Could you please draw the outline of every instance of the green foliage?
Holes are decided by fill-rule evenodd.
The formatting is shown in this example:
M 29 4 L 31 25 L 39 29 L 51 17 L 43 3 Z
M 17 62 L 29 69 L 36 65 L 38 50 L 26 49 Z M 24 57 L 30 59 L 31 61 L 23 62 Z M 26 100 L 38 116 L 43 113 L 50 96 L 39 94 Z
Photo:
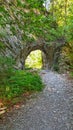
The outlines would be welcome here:
M 73 43 L 73 1 L 71 0 L 67 1 L 63 0 L 55 0 L 57 1 L 52 0 L 48 11 L 43 7 L 43 3 L 45 0 L 25 0 L 26 1 L 20 0 L 16 0 L 12 1 L 12 0 L 5 2 L 4 0 L 0 0 L 0 38 L 7 38 L 5 37 L 10 35 L 7 34 L 7 30 L 9 33 L 11 30 L 10 36 L 12 35 L 13 37 L 13 35 L 17 36 L 19 32 L 23 33 L 21 34 L 22 40 L 21 38 L 21 43 L 25 43 L 32 42 L 39 39 L 39 38 L 44 39 L 46 43 L 49 43 L 51 41 L 53 41 L 61 39 L 65 39 L 66 42 L 68 42 L 68 44 Z M 70 46 L 67 47 L 71 49 L 70 50 L 67 54 L 66 52 L 66 57 L 68 57 L 71 67 L 73 63 L 72 59 L 73 59 L 72 55 L 73 53 L 73 50 L 72 52 L 73 46 L 72 46 L 72 50 Z M 6 29 L 6 25 L 10 25 L 10 29 L 9 31 L 7 27 Z M 0 43 L 0 49 L 4 46 L 2 45 L 4 44 Z
M 59 72 L 59 65 L 58 64 L 54 64 L 53 69 L 58 72 Z
M 49 11 L 46 12 L 46 10 L 43 6 L 43 4 L 44 0 L 25 0 L 26 1 L 20 0 L 14 0 L 14 2 L 10 1 L 5 3 L 6 2 L 1 1 L 2 3 L 0 7 L 0 16 L 1 20 L 0 21 L 0 26 L 1 24 L 3 28 L 4 26 L 5 28 L 6 24 L 10 24 L 12 33 L 15 35 L 17 35 L 17 29 L 15 29 L 16 24 L 17 26 L 17 28 L 21 30 L 23 30 L 22 40 L 25 40 L 26 42 L 31 41 L 36 38 L 34 38 L 33 39 L 33 35 L 37 38 L 36 39 L 40 37 L 44 38 L 47 41 L 54 41 L 54 40 L 62 38 L 64 34 L 64 30 L 67 30 L 68 34 L 71 34 L 70 36 L 72 37 L 72 29 L 73 25 L 72 24 L 73 22 L 69 22 L 73 20 L 72 12 L 73 14 L 73 5 L 71 0 L 69 1 L 67 5 L 66 4 L 64 0 L 56 0 L 56 2 L 51 1 L 51 3 Z M 29 35 L 32 35 L 31 39 L 29 36 Z M 65 5 L 66 7 L 66 12 L 65 9 Z M 67 35 L 66 33 L 66 37 L 67 39 Z M 64 23 L 67 22 L 67 24 Z M 68 31 L 67 29 L 68 27 Z
M 24 71 L 19 70 L 18 72 L 18 70 L 14 70 L 13 67 L 14 63 L 13 59 L 6 57 L 5 58 L 1 56 L 0 59 L 0 98 L 4 99 L 4 98 L 8 99 L 12 99 L 14 97 L 21 95 L 21 94 L 26 92 L 29 91 L 29 92 L 32 91 L 38 91 L 42 90 L 43 86 L 40 76 L 36 73 L 35 74 Z
M 14 97 L 18 96 L 26 92 L 41 91 L 43 87 L 43 85 L 40 77 L 36 72 L 35 74 L 24 71 L 18 70 L 20 71 L 15 71 L 13 75 L 9 76 L 11 77 L 6 79 L 6 84 L 2 85 L 4 84 L 0 84 L 0 90 L 1 94 L 0 92 L 0 98 L 5 98 L 10 99 Z
M 63 55 L 63 58 L 62 61 L 59 61 L 64 63 L 65 68 L 67 68 L 64 70 L 73 71 L 73 42 L 70 41 L 69 43 L 66 44 L 66 46 L 63 47 L 62 52 L 63 53 L 62 55 Z M 64 61 L 64 62 L 63 61 Z
M 4 49 L 5 47 L 4 43 L 2 42 L 0 42 L 0 49 Z
M 13 74 L 13 68 L 14 60 L 10 58 L 6 57 L 4 57 L 0 56 L 0 84 L 6 85 L 5 84 L 7 83 L 7 79 Z
M 22 40 L 25 40 L 27 42 L 34 40 L 33 39 L 35 40 L 40 37 L 41 37 L 48 41 L 52 41 L 56 39 L 57 39 L 58 35 L 58 31 L 56 30 L 58 23 L 57 25 L 56 19 L 54 19 L 50 13 L 47 18 L 45 15 L 46 10 L 43 6 L 43 1 L 45 0 L 34 0 L 36 1 L 32 0 L 23 1 L 21 0 L 14 0 L 14 4 L 11 0 L 9 3 L 9 4 L 7 3 L 9 2 L 5 3 L 2 4 L 0 9 L 1 11 L 0 15 L 1 19 L 0 22 L 0 26 L 1 24 L 3 28 L 4 26 L 5 28 L 6 24 L 9 24 L 11 28 L 12 33 L 15 35 L 17 35 L 17 29 L 15 29 L 16 24 L 19 30 L 23 30 Z M 32 37 L 29 36 L 32 35 Z M 36 37 L 33 37 L 34 36 Z
M 5 46 L 3 42 L 2 41 L 3 39 L 7 42 L 9 43 L 7 36 L 17 36 L 18 39 L 18 34 L 21 35 L 21 43 L 31 43 L 34 41 L 39 39 L 39 38 L 43 39 L 42 41 L 42 43 L 44 39 L 46 43 L 49 43 L 51 41 L 59 40 L 64 38 L 67 43 L 67 46 L 63 49 L 64 56 L 66 59 L 66 64 L 68 64 L 69 68 L 73 76 L 73 0 L 70 0 L 66 2 L 65 0 L 55 0 L 57 1 L 51 0 L 51 4 L 48 12 L 43 6 L 43 1 L 45 0 L 12 0 L 8 1 L 0 0 L 0 45 L 0 53 L 2 53 L 2 48 L 4 53 Z M 10 99 L 14 97 L 18 96 L 23 93 L 27 91 L 39 91 L 41 90 L 43 86 L 40 77 L 36 74 L 34 74 L 23 71 L 16 71 L 13 69 L 14 61 L 13 59 L 1 56 L 0 57 L 0 98 L 4 98 Z M 33 65 L 28 67 L 32 67 L 41 66 L 42 61 L 38 53 L 38 63 L 32 64 Z M 57 72 L 59 70 L 58 65 L 59 64 L 55 65 L 54 64 L 54 68 Z M 32 55 L 31 54 L 31 59 L 35 60 L 36 54 L 35 57 Z M 6 26 L 9 25 L 9 28 Z M 11 30 L 11 34 L 10 32 Z
M 14 61 L 12 58 L 8 57 L 4 57 L 0 56 L 0 72 L 3 70 L 11 69 L 13 67 Z
M 73 79 L 73 72 L 70 73 L 70 74 Z

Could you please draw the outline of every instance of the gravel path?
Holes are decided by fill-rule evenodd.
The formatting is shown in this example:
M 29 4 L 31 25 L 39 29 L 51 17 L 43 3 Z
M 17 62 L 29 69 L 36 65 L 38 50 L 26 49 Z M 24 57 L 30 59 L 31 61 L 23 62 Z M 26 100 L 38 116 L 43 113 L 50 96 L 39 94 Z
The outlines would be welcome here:
M 56 73 L 49 71 L 42 70 L 40 74 L 45 85 L 45 89 L 40 93 L 36 95 L 32 96 L 33 97 L 29 99 L 25 105 L 22 105 L 20 109 L 16 110 L 13 112 L 8 113 L 6 121 L 1 124 L 0 125 L 0 130 L 73 130 L 73 122 L 72 118 L 73 110 L 72 111 L 73 107 L 73 81 L 69 80 L 66 79 L 65 75 L 56 74 Z

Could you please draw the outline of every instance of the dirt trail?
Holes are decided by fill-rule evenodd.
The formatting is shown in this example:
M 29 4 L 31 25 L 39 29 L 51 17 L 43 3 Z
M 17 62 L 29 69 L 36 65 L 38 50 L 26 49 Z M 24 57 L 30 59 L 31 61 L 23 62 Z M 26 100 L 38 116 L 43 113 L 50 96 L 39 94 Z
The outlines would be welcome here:
M 73 81 L 66 79 L 65 75 L 56 74 L 56 73 L 50 71 L 43 70 L 40 74 L 45 85 L 45 89 L 40 93 L 31 97 L 29 101 L 24 105 L 22 105 L 20 109 L 16 110 L 13 111 L 15 112 L 8 113 L 8 115 L 6 121 L 2 124 L 0 124 L 0 130 L 73 130 L 73 120 L 72 116 L 73 110 Z

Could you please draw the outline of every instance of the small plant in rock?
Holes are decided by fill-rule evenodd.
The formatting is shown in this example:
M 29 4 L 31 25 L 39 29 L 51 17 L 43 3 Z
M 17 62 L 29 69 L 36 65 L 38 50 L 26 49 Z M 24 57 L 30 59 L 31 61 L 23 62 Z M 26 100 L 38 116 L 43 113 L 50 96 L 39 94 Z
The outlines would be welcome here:
M 59 70 L 59 65 L 58 64 L 54 64 L 53 69 L 58 72 Z

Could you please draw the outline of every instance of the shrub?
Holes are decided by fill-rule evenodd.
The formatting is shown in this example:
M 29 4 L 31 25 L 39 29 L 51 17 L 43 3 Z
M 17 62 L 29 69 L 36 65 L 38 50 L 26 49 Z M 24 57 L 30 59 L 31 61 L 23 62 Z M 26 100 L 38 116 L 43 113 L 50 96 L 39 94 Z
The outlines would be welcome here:
M 4 84 L 3 85 L 7 83 L 5 83 L 7 79 L 7 78 L 11 76 L 13 73 L 13 66 L 14 62 L 12 58 L 5 57 L 5 58 L 1 56 L 0 57 L 0 84 Z
M 29 91 L 29 92 L 32 91 L 30 92 L 37 91 L 41 91 L 43 87 L 43 85 L 40 77 L 37 73 L 33 74 L 32 73 L 21 70 L 16 70 L 14 73 L 14 75 L 12 75 L 8 78 L 7 79 L 4 85 L 1 85 L 0 90 L 1 88 L 1 92 L 0 97 L 3 98 L 11 99 L 11 98 L 21 95 L 21 94 L 26 92 Z

